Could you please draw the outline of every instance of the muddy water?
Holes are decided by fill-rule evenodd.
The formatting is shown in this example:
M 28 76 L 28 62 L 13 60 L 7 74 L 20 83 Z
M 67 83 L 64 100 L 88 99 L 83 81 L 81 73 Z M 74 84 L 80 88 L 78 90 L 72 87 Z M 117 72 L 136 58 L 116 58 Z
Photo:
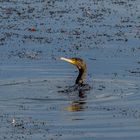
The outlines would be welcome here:
M 115 0 L 111 1 L 107 0 L 80 0 L 74 1 L 62 0 L 38 0 L 34 1 L 20 0 L 13 0 L 9 1 L 1 0 L 0 3 L 0 98 L 0 139 L 10 139 L 17 140 L 21 139 L 64 140 L 90 140 L 94 139 L 99 140 L 121 140 L 125 139 L 129 140 L 133 139 L 140 140 L 140 44 L 140 0 Z M 82 57 L 86 62 L 88 67 L 86 82 L 92 87 L 90 91 L 82 92 L 75 91 L 66 93 L 61 91 L 65 90 L 68 86 L 72 86 L 77 75 L 77 71 L 75 67 L 65 62 L 59 60 L 60 56 L 67 57 Z

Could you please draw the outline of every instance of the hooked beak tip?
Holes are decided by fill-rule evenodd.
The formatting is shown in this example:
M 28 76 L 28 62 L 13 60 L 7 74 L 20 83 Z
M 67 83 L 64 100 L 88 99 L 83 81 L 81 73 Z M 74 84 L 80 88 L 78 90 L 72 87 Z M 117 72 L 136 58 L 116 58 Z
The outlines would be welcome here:
M 63 60 L 72 64 L 74 64 L 74 61 L 70 59 L 62 57 L 61 56 L 60 60 Z
M 60 60 L 64 60 L 65 58 L 64 57 L 60 57 Z

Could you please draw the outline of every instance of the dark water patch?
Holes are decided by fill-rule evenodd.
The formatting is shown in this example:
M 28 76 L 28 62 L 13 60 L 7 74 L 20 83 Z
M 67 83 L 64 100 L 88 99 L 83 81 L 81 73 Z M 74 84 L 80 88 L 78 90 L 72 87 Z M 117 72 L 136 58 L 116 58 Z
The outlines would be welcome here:
M 140 74 L 140 69 L 138 68 L 135 70 L 131 70 L 133 71 L 129 70 L 130 73 L 135 74 Z
M 17 50 L 15 51 L 11 51 L 9 57 L 15 56 L 21 58 L 25 58 L 33 60 L 39 59 L 41 56 L 42 51 L 32 50 L 33 51 L 28 51 L 25 49 L 20 50 L 22 51 Z

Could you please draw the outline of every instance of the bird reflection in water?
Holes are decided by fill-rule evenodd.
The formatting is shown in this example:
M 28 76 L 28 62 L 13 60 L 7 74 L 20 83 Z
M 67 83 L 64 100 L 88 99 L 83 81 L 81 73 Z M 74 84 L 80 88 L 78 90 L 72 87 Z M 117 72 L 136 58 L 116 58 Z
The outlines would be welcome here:
M 81 111 L 83 111 L 85 108 L 86 101 L 86 97 L 85 93 L 79 92 L 79 96 L 78 94 L 79 97 L 76 101 L 76 99 L 72 101 L 71 102 L 66 108 L 65 106 L 65 110 L 72 112 Z
M 77 96 L 77 98 L 73 100 L 71 104 L 69 106 L 65 107 L 66 110 L 71 111 L 80 111 L 84 110 L 85 107 L 84 106 L 86 102 L 86 96 L 87 90 L 88 92 L 91 88 L 88 84 L 84 84 L 84 80 L 86 76 L 86 63 L 80 58 L 67 58 L 61 57 L 60 59 L 68 62 L 74 65 L 78 68 L 79 72 L 79 73 L 75 81 L 75 82 L 74 86 L 67 86 L 66 89 L 60 91 L 58 92 L 64 93 L 70 95 Z

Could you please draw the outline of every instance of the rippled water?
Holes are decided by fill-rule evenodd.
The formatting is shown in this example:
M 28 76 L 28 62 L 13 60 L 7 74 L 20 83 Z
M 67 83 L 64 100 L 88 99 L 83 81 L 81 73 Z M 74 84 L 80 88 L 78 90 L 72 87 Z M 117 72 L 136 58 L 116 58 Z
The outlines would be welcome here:
M 77 0 L 65 1 L 54 0 L 30 1 L 24 0 L 18 1 L 9 1 L 1 0 L 0 3 L 0 98 L 0 139 L 11 139 L 15 140 L 23 139 L 62 140 L 94 140 L 92 139 L 101 140 L 125 140 L 140 139 L 140 61 L 140 48 L 139 44 L 140 32 L 139 28 L 140 19 L 139 15 L 140 4 L 140 0 L 115 0 L 111 1 L 101 0 Z M 87 78 L 85 82 L 92 87 L 90 91 L 81 92 L 77 91 L 66 93 L 61 91 L 65 90 L 68 86 L 72 86 L 77 75 L 77 70 L 71 65 L 58 59 L 62 56 L 65 57 L 74 57 L 72 56 L 82 57 L 87 63 Z

